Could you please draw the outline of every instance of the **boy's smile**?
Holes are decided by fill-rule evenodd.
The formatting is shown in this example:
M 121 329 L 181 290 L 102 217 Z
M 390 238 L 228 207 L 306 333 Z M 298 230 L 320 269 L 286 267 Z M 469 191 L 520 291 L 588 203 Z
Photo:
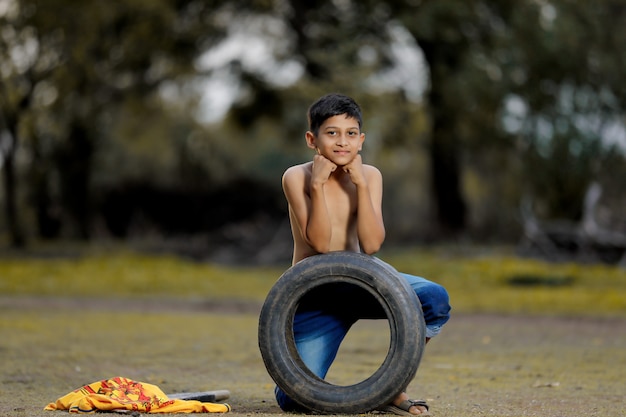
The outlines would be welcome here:
M 311 149 L 315 149 L 318 153 L 330 160 L 338 166 L 342 166 L 351 162 L 361 149 L 365 136 L 360 130 L 358 122 L 356 119 L 343 114 L 330 117 L 320 126 L 317 136 L 310 131 L 306 133 L 307 144 Z

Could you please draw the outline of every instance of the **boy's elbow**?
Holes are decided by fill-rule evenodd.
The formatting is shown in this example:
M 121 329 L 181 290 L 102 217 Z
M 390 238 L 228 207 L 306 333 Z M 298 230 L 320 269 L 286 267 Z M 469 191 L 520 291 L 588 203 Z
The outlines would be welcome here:
M 328 244 L 319 244 L 315 245 L 315 244 L 310 246 L 319 254 L 324 254 L 330 252 L 330 245 Z
M 307 243 L 316 253 L 321 254 L 330 252 L 330 241 L 326 241 L 323 239 L 311 239 L 309 238 L 305 240 Z
M 378 252 L 381 248 L 385 238 L 385 234 L 384 229 L 377 235 L 371 236 L 368 238 L 360 241 L 361 251 L 368 255 L 372 255 Z
M 368 255 L 372 255 L 376 253 L 381 249 L 384 239 L 377 239 L 367 242 L 361 242 L 361 248 L 362 252 Z
M 364 253 L 368 255 L 372 255 L 378 252 L 380 249 L 382 245 L 378 244 L 379 245 L 365 245 L 361 248 L 363 252 Z

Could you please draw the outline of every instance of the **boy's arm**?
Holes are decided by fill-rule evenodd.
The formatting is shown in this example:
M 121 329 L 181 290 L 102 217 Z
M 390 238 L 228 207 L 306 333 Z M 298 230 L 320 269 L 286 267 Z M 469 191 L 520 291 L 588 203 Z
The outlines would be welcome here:
M 288 169 L 284 174 L 282 180 L 282 185 L 289 207 L 295 218 L 298 230 L 303 240 L 318 253 L 324 253 L 329 251 L 332 232 L 323 189 L 323 182 L 319 181 L 312 181 L 306 176 L 302 165 Z M 310 181 L 309 187 L 307 187 L 306 181 Z
M 357 216 L 357 231 L 360 245 L 363 252 L 369 254 L 377 253 L 385 239 L 385 231 L 382 213 L 382 175 L 378 169 L 373 166 L 362 164 L 360 155 L 358 155 L 353 162 L 347 165 L 344 169 L 350 174 L 351 178 L 357 189 L 357 199 L 358 203 Z

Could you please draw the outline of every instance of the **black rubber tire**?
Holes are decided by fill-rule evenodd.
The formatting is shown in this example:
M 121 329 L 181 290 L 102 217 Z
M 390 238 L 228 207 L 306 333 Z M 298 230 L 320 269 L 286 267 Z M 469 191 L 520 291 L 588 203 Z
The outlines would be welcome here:
M 364 413 L 389 403 L 407 387 L 414 377 L 422 356 L 425 340 L 425 326 L 421 306 L 414 291 L 395 269 L 374 257 L 352 252 L 333 252 L 306 258 L 285 271 L 271 289 L 260 312 L 258 335 L 259 346 L 263 360 L 268 372 L 277 385 L 298 404 L 314 412 L 340 414 Z M 378 302 L 389 322 L 390 348 L 381 366 L 368 378 L 353 385 L 341 386 L 331 384 L 314 375 L 301 360 L 294 343 L 293 324 L 294 316 L 303 296 L 319 286 L 340 282 L 359 286 L 371 294 Z

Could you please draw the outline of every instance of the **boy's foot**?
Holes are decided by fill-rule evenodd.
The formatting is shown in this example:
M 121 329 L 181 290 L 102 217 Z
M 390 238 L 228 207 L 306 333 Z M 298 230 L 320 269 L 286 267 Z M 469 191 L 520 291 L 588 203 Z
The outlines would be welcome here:
M 425 401 L 421 400 L 409 400 L 407 395 L 403 393 L 392 403 L 377 409 L 378 411 L 403 416 L 430 416 L 429 407 Z

